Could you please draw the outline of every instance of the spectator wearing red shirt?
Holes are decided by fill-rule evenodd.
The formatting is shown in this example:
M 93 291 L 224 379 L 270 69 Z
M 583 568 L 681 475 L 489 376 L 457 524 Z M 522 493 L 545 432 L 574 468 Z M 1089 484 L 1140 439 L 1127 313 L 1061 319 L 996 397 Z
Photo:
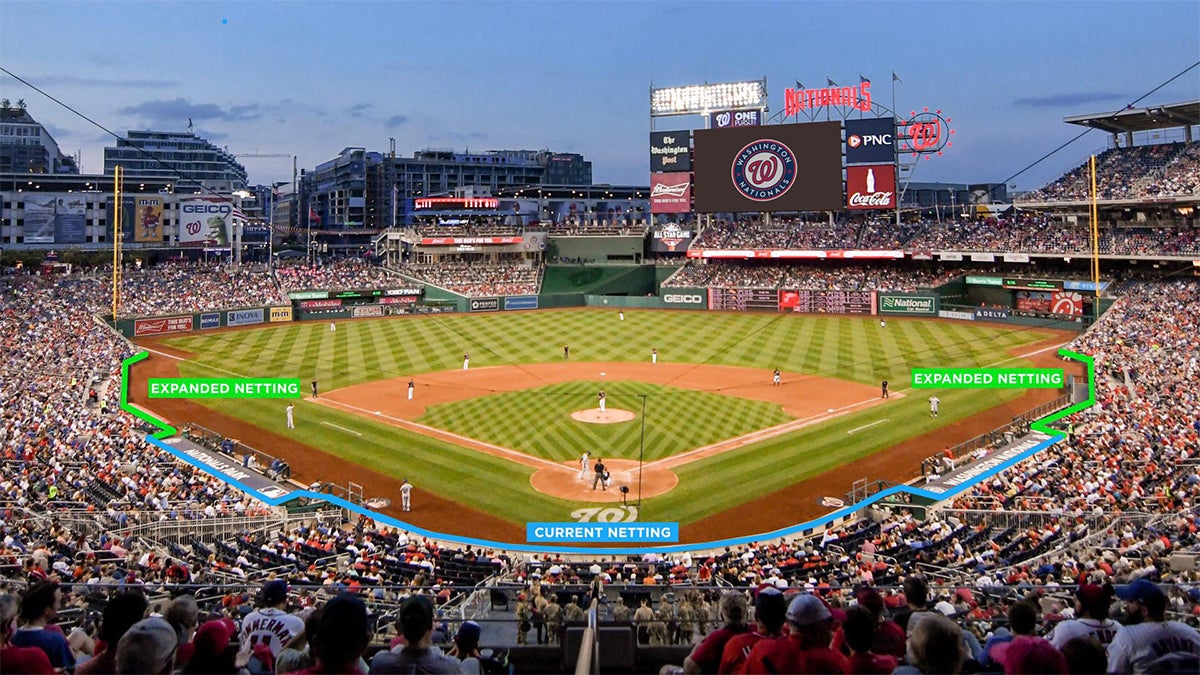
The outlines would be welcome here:
M 747 633 L 750 629 L 747 624 L 748 614 L 748 604 L 744 595 L 735 591 L 728 591 L 720 598 L 719 609 L 724 625 L 704 638 L 684 660 L 683 672 L 689 675 L 704 673 L 709 674 L 718 672 L 725 645 L 735 636 Z
M 16 629 L 19 601 L 15 595 L 3 594 L 0 598 L 0 660 L 5 672 L 24 673 L 51 675 L 54 671 L 49 659 L 43 651 L 35 647 L 16 647 L 11 645 L 10 640 Z
M 828 606 L 816 595 L 806 593 L 794 597 L 785 615 L 790 632 L 790 636 L 760 641 L 755 644 L 748 657 L 743 672 L 750 674 L 767 673 L 846 673 L 848 669 L 847 658 L 830 647 L 834 626 L 834 615 Z
M 877 630 L 878 620 L 870 610 L 861 604 L 848 610 L 846 619 L 842 625 L 845 641 L 850 651 L 847 672 L 859 675 L 888 675 L 897 667 L 897 659 L 890 655 L 881 655 L 872 652 L 872 646 Z
M 722 674 L 745 672 L 744 668 L 747 658 L 757 644 L 762 641 L 781 637 L 787 609 L 786 601 L 779 589 L 769 586 L 758 591 L 755 603 L 755 617 L 756 625 L 755 630 L 733 636 L 725 645 L 720 661 L 718 672 Z

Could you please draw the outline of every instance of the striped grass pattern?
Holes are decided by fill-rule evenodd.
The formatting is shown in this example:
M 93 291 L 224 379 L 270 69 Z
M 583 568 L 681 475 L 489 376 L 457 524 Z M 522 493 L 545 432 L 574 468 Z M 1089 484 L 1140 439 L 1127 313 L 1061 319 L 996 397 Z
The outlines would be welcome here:
M 344 321 L 332 333 L 324 321 L 171 338 L 168 344 L 197 354 L 180 368 L 182 376 L 229 375 L 318 378 L 324 391 L 366 381 L 460 368 L 463 352 L 471 352 L 471 368 L 561 361 L 563 344 L 571 346 L 571 361 L 648 361 L 651 348 L 657 348 L 662 361 L 720 364 L 806 373 L 872 384 L 888 378 L 894 392 L 908 388 L 911 367 L 1019 366 L 1006 351 L 1046 338 L 1045 331 L 992 325 L 889 318 L 886 329 L 874 317 L 628 310 L 622 323 L 614 310 L 582 309 Z M 681 485 L 668 494 L 643 502 L 642 519 L 689 522 L 734 506 L 1002 403 L 1022 393 L 1018 390 L 919 390 L 893 402 L 677 468 Z M 409 478 L 415 485 L 519 523 L 531 520 L 565 520 L 577 505 L 537 493 L 530 488 L 527 467 L 397 429 L 385 423 L 300 401 L 296 410 L 297 430 L 284 429 L 283 402 L 250 399 L 204 401 L 221 411 L 389 475 Z M 461 412 L 481 405 L 490 427 L 468 434 L 557 460 L 574 459 L 584 450 L 629 453 L 640 422 L 615 424 L 606 430 L 592 424 L 574 434 L 540 430 L 534 424 L 509 424 L 505 420 L 538 418 L 495 415 L 495 410 L 541 410 L 551 405 L 574 409 L 595 406 L 596 383 L 579 382 L 456 403 L 427 413 L 430 423 L 455 428 L 472 423 Z M 676 415 L 671 409 L 693 409 L 723 399 L 719 394 L 660 389 L 647 396 L 647 459 L 677 453 L 679 447 L 774 424 L 783 413 L 764 404 L 740 400 L 738 412 L 725 415 Z M 608 383 L 609 404 L 641 413 L 636 394 L 650 391 L 646 384 Z M 929 418 L 926 397 L 936 394 L 941 400 L 941 418 Z M 889 421 L 852 435 L 847 431 L 885 418 Z M 361 432 L 359 438 L 325 425 L 324 421 Z

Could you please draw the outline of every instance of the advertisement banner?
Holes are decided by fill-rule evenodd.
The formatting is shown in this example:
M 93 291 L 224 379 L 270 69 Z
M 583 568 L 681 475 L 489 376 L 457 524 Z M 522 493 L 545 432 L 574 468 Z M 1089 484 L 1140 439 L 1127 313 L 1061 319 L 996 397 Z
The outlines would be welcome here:
M 701 213 L 738 212 L 840 210 L 842 203 L 841 122 L 815 122 L 757 127 L 699 130 L 695 131 L 695 175 L 693 193 L 696 211 Z
M 984 321 L 1008 321 L 1010 314 L 1009 308 L 981 308 L 974 308 L 974 319 Z
M 759 110 L 743 110 L 741 111 L 726 111 L 710 113 L 709 120 L 710 121 L 709 128 L 722 128 L 756 126 L 762 125 L 762 112 Z
M 181 200 L 178 230 L 178 243 L 182 245 L 205 245 L 226 246 L 230 245 L 232 222 L 232 204 L 228 199 L 215 196 L 200 196 Z
M 422 245 L 440 246 L 461 245 L 506 245 L 519 244 L 523 241 L 523 237 L 444 237 L 440 238 L 432 237 L 426 237 L 421 240 Z
M 1022 279 L 1004 278 L 1004 286 L 1011 290 L 1028 290 L 1051 291 L 1061 290 L 1062 286 L 1062 282 L 1050 280 Z
M 916 316 L 936 316 L 938 309 L 937 296 L 903 296 L 880 293 L 878 310 L 880 314 L 894 314 Z
M 215 312 L 213 313 L 204 313 L 200 315 L 200 330 L 217 328 L 221 326 L 220 319 L 220 313 Z
M 411 296 L 418 295 L 422 292 L 422 288 L 418 287 L 414 287 L 410 288 L 406 288 L 390 289 L 384 290 L 384 296 Z
M 1044 313 L 1049 313 L 1051 306 L 1051 295 L 1049 292 L 1037 291 L 1023 291 L 1016 292 L 1015 303 L 1018 310 L 1039 312 Z
M 875 118 L 873 119 L 848 119 L 845 123 L 845 155 L 847 164 L 870 163 L 883 163 L 895 166 L 895 121 L 891 118 Z
M 163 241 L 163 198 L 159 196 L 137 196 L 135 200 L 135 207 L 133 241 L 140 243 L 158 243 Z
M 49 194 L 30 194 L 25 196 L 25 208 L 23 234 L 25 243 L 55 243 L 55 232 L 56 214 L 59 207 L 59 202 L 65 201 L 65 195 Z
M 998 277 L 968 275 L 965 278 L 965 283 L 969 285 L 979 285 L 1000 287 L 1004 285 L 1003 279 Z
M 470 312 L 488 312 L 500 310 L 500 299 L 493 297 L 491 298 L 470 298 L 468 307 Z
M 939 318 L 962 320 L 972 321 L 976 318 L 974 312 L 945 310 L 939 310 L 938 315 Z
M 226 326 L 237 326 L 257 324 L 264 322 L 264 310 L 260 308 L 248 310 L 231 310 L 226 313 Z
M 378 303 L 383 305 L 396 304 L 394 305 L 414 304 L 419 301 L 419 297 L 415 295 L 410 295 L 408 296 L 388 296 L 379 298 Z
M 938 259 L 942 261 L 953 261 L 957 262 L 963 260 L 963 255 L 960 253 L 938 253 Z
M 1097 285 L 1091 281 L 1063 281 L 1063 290 L 1095 292 Z M 1108 288 L 1109 282 L 1105 281 L 1101 281 L 1099 285 L 1100 291 Z
M 669 223 L 664 225 L 656 225 L 652 229 L 651 251 L 656 252 L 679 252 L 687 250 L 694 236 L 694 232 L 690 226 Z
M 846 208 L 853 210 L 868 209 L 894 209 L 896 205 L 896 184 L 894 163 L 884 165 L 846 166 Z
M 281 307 L 273 307 L 269 308 L 269 321 L 273 323 L 276 322 L 285 322 L 293 320 L 293 312 L 291 306 L 285 306 Z
M 1002 255 L 1003 262 L 1014 263 L 1030 263 L 1030 257 L 1028 254 L 1018 253 L 1006 253 Z
M 54 230 L 54 239 L 56 244 L 81 244 L 86 242 L 86 225 L 85 221 L 86 203 L 82 195 L 69 194 L 59 196 L 55 203 Z
M 1050 311 L 1055 314 L 1066 314 L 1076 316 L 1083 315 L 1083 299 L 1082 295 L 1076 292 L 1066 291 L 1059 291 L 1052 294 Z
M 123 242 L 132 242 L 135 229 L 135 218 L 136 208 L 133 197 L 123 197 L 121 206 L 122 210 L 121 237 Z M 111 242 L 114 236 L 116 217 L 115 201 L 113 197 L 106 197 L 105 203 L 106 213 L 106 240 Z
M 288 292 L 288 298 L 292 300 L 324 299 L 329 297 L 329 291 L 300 291 L 298 292 Z
M 661 291 L 661 298 L 664 304 L 670 307 L 681 308 L 704 309 L 707 304 L 707 292 L 705 288 L 683 287 L 663 287 Z
M 538 296 L 516 296 L 514 297 L 504 297 L 504 310 L 513 310 L 538 309 Z
M 691 132 L 686 130 L 678 131 L 650 132 L 650 172 L 686 172 L 691 170 L 692 166 L 690 151 Z
M 869 315 L 875 311 L 874 293 L 870 291 L 827 291 L 805 290 L 780 290 L 779 295 L 779 310 L 806 313 L 853 314 Z
M 338 299 L 323 299 L 321 300 L 308 300 L 300 301 L 299 304 L 300 309 L 308 310 L 315 309 L 337 308 L 342 306 L 342 300 Z
M 969 256 L 970 260 L 974 262 L 995 262 L 995 255 L 991 253 L 971 253 Z
M 150 319 L 137 319 L 134 323 L 134 336 L 146 336 L 180 332 L 187 332 L 193 330 L 193 315 L 164 317 Z
M 351 316 L 355 318 L 370 317 L 380 317 L 384 315 L 382 306 L 378 305 L 363 305 L 353 307 Z
M 652 213 L 687 213 L 691 211 L 691 174 L 683 171 L 678 173 L 655 173 L 651 175 L 650 184 L 651 184 L 650 205 Z

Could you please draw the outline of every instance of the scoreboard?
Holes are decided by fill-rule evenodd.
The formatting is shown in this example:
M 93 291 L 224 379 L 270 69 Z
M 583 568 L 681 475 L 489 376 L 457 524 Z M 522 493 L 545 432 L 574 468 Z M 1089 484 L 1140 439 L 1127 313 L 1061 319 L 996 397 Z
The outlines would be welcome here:
M 709 296 L 709 310 L 738 310 L 779 311 L 779 292 L 775 289 L 741 288 L 710 288 L 708 292 Z
M 871 314 L 874 310 L 873 293 L 869 291 L 831 291 L 809 290 L 781 290 L 779 294 L 779 309 L 805 313 L 856 314 Z

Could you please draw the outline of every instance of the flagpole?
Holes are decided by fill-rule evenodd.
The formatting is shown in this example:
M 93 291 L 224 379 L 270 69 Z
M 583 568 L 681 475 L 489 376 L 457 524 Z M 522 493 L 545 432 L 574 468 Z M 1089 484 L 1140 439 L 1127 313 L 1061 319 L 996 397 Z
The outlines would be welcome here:
M 897 196 L 896 204 L 895 221 L 898 230 L 899 230 L 901 218 L 901 194 L 899 193 L 900 171 L 900 165 L 899 152 L 894 152 Z M 897 118 L 895 84 L 899 79 L 894 71 L 892 71 L 891 94 L 892 102 L 891 113 L 893 117 L 893 142 L 898 141 L 895 137 L 897 126 Z

